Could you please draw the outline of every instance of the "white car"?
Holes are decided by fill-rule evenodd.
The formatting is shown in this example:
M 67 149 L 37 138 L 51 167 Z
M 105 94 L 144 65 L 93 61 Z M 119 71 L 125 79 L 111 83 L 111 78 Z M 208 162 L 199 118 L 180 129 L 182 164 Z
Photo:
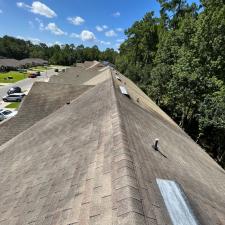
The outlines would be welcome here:
M 15 116 L 17 113 L 17 111 L 13 111 L 5 109 L 0 109 L 0 121 L 3 121 L 4 119 L 8 119 Z

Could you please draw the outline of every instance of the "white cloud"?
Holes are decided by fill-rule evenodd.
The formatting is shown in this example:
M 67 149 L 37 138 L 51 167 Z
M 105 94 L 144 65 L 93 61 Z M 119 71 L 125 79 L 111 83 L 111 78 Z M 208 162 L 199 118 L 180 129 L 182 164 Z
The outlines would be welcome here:
M 101 44 L 106 45 L 111 45 L 111 42 L 101 41 L 100 42 Z
M 116 42 L 121 43 L 125 41 L 124 39 L 117 39 Z
M 34 44 L 38 44 L 42 41 L 40 39 L 36 38 L 28 38 L 28 40 L 29 40 Z
M 15 3 L 17 4 L 17 7 L 24 8 L 29 8 L 31 6 L 24 4 L 26 3 L 20 2 Z
M 57 14 L 51 9 L 46 5 L 42 3 L 39 1 L 34 1 L 32 4 L 32 5 L 25 4 L 24 2 L 18 2 L 16 3 L 19 8 L 23 8 L 26 9 L 31 12 L 35 14 L 38 14 L 44 16 L 48 18 L 52 18 L 57 16 Z
M 36 20 L 39 25 L 39 30 L 42 31 L 44 30 L 44 25 L 42 21 L 38 18 L 35 18 L 35 22 Z
M 108 37 L 113 37 L 117 36 L 116 32 L 114 30 L 110 30 L 106 32 L 105 31 L 105 35 Z
M 29 26 L 32 28 L 34 28 L 34 25 L 32 21 L 28 21 Z
M 84 23 L 85 21 L 82 17 L 78 16 L 76 17 L 71 17 L 67 18 L 68 21 L 74 25 L 78 26 Z
M 34 38 L 30 37 L 26 38 L 22 36 L 17 36 L 18 39 L 21 39 L 26 41 L 30 41 L 34 44 L 38 44 L 41 43 L 41 40 L 37 38 Z
M 96 30 L 100 32 L 102 32 L 104 29 L 100 26 L 96 26 Z
M 96 39 L 96 38 L 93 32 L 87 30 L 83 30 L 80 34 L 74 33 L 73 33 L 69 36 L 72 38 L 78 38 L 82 40 L 83 41 L 95 41 Z
M 116 28 L 116 31 L 121 32 L 123 32 L 123 29 L 121 28 Z
M 73 33 L 69 36 L 72 38 L 80 38 L 80 35 L 76 33 Z
M 59 41 L 56 41 L 55 40 L 54 45 L 61 45 L 63 44 Z
M 45 28 L 45 29 L 50 31 L 52 33 L 59 36 L 62 35 L 67 35 L 67 33 L 63 31 L 54 23 L 49 23 Z
M 4 13 L 2 12 L 4 11 L 0 9 L 0 14 Z
M 55 45 L 59 45 L 61 49 L 61 47 L 62 43 L 58 41 L 54 41 L 56 42 L 52 42 L 46 43 L 48 47 L 51 47 Z
M 118 17 L 122 14 L 118 11 L 114 13 L 113 14 L 114 17 Z
M 115 50 L 118 51 L 119 51 L 120 45 L 122 44 L 118 43 L 116 44 L 115 45 Z
M 106 29 L 108 29 L 108 26 L 106 25 L 101 25 L 103 26 L 97 25 L 96 28 L 97 31 L 101 32 Z
M 96 39 L 96 38 L 93 32 L 87 30 L 83 30 L 80 35 L 81 40 L 84 41 L 92 41 Z

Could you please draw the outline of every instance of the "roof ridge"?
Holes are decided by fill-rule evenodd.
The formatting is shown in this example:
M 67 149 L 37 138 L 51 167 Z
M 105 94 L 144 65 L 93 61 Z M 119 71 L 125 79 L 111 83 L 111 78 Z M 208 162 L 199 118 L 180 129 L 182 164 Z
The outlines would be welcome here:
M 113 190 L 113 195 L 115 195 L 116 203 L 114 206 L 117 208 L 117 216 L 123 216 L 130 214 L 127 216 L 132 224 L 140 224 L 140 216 L 143 223 L 141 224 L 148 224 L 145 215 L 140 190 L 140 186 L 137 178 L 137 174 L 135 168 L 134 161 L 131 150 L 129 148 L 129 144 L 127 138 L 127 131 L 126 133 L 124 122 L 121 115 L 119 102 L 116 95 L 115 86 L 112 75 L 111 68 L 110 70 L 113 88 L 112 89 L 112 96 L 113 100 L 112 111 L 112 119 L 113 141 L 113 156 L 112 169 L 116 175 L 116 177 L 113 177 L 113 183 L 117 183 L 116 180 L 119 180 L 120 185 L 117 185 Z M 122 173 L 118 173 L 118 169 L 120 169 Z M 124 162 L 121 167 L 121 161 Z

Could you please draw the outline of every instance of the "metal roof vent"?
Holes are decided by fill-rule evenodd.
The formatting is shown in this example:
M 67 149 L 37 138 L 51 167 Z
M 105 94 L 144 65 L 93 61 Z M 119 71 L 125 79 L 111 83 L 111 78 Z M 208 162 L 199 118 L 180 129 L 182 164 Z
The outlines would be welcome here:
M 121 78 L 120 77 L 116 75 L 117 76 L 115 76 L 117 80 L 121 81 Z
M 119 86 L 120 90 L 122 94 L 128 96 L 126 97 L 130 97 L 130 96 L 127 91 L 125 87 L 123 86 Z
M 194 213 L 193 209 L 192 209 L 187 197 L 181 186 L 176 182 L 171 180 L 157 179 L 156 180 L 158 186 L 162 196 L 167 209 L 173 225 L 200 225 L 200 224 Z

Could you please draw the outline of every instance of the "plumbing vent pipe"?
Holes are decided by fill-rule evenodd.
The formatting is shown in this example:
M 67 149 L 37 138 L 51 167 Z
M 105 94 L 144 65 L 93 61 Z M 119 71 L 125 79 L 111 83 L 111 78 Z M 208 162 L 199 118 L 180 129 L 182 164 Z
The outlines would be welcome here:
M 158 145 L 159 141 L 159 139 L 155 139 L 155 141 L 153 147 L 157 152 L 159 149 Z

